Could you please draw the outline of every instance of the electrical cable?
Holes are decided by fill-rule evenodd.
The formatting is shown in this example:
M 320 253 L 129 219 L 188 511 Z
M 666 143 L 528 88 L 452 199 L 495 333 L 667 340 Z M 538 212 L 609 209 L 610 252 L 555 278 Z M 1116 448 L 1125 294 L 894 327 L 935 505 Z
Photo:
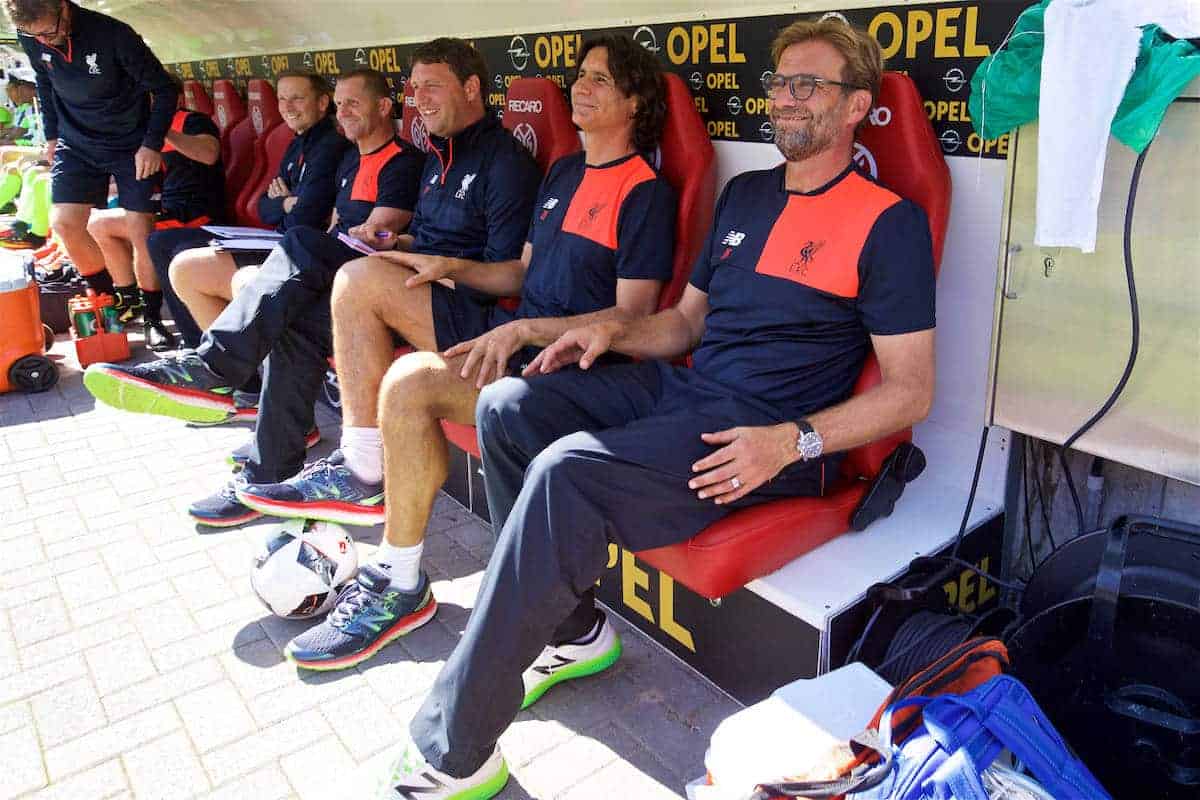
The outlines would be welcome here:
M 980 440 L 974 472 L 967 501 L 957 534 L 955 543 L 952 552 L 952 557 L 957 558 L 964 536 L 975 498 L 987 444 L 987 437 L 990 426 L 985 425 L 981 432 Z
M 1102 406 L 1090 418 L 1065 440 L 1059 453 L 1065 477 L 1076 513 L 1079 534 L 1084 533 L 1085 521 L 1079 496 L 1066 461 L 1065 452 L 1109 411 L 1125 388 L 1133 370 L 1137 358 L 1140 342 L 1140 316 L 1132 258 L 1132 226 L 1137 190 L 1143 165 L 1150 148 L 1150 143 L 1138 156 L 1133 169 L 1126 205 L 1123 236 L 1123 252 L 1130 307 L 1131 323 L 1130 351 L 1122 376 Z
M 912 615 L 901 624 L 888 648 L 885 659 L 873 670 L 893 685 L 898 685 L 965 639 L 974 625 L 974 619 L 966 616 L 950 616 L 928 611 L 920 611 Z

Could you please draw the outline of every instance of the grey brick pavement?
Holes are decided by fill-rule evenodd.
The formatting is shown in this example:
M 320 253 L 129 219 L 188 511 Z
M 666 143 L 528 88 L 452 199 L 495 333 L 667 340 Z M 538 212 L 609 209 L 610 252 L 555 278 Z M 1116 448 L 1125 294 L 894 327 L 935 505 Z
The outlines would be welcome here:
M 441 609 L 434 621 L 354 670 L 333 674 L 300 673 L 282 658 L 282 646 L 304 626 L 268 616 L 250 592 L 247 576 L 251 556 L 267 522 L 215 533 L 195 528 L 182 513 L 190 500 L 214 490 L 229 474 L 223 456 L 249 435 L 245 426 L 202 429 L 96 406 L 83 387 L 68 342 L 58 342 L 60 384 L 45 395 L 0 394 L 0 762 L 0 798 L 95 800 L 114 797 L 348 800 L 367 797 L 447 654 L 454 646 L 471 609 L 490 547 L 490 530 L 447 497 L 438 500 L 425 554 Z M 703 752 L 714 727 L 737 706 L 619 620 L 627 652 L 606 675 L 559 686 L 517 720 L 500 741 L 514 775 L 501 798 L 646 798 L 682 796 L 685 782 L 703 772 Z M 321 408 L 322 455 L 338 437 L 338 420 Z M 362 558 L 378 545 L 380 529 L 354 529 Z

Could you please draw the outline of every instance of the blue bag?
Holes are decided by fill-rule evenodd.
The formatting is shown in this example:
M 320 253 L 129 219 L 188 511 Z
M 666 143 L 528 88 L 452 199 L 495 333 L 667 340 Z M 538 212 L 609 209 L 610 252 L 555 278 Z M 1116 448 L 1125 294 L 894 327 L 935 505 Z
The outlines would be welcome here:
M 881 761 L 835 780 L 764 785 L 757 796 L 827 798 L 845 796 L 845 800 L 989 800 L 979 775 L 1007 748 L 1056 800 L 1112 800 L 1106 791 L 1060 737 L 1026 688 L 1017 679 L 1002 674 L 963 694 L 907 698 L 887 708 L 877 731 L 868 730 L 853 740 L 880 753 Z M 923 722 L 900 746 L 891 742 L 891 714 L 910 706 L 922 710 Z

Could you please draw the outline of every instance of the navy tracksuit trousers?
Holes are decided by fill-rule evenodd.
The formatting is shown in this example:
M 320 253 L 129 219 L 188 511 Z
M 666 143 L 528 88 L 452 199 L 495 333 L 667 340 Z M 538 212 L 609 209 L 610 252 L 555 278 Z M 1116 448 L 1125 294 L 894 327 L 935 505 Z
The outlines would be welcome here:
M 518 711 L 523 697 L 522 674 L 577 608 L 603 573 L 610 541 L 634 552 L 684 541 L 732 510 L 784 496 L 815 495 L 822 491 L 822 462 L 796 463 L 731 507 L 699 499 L 687 485 L 693 463 L 713 451 L 699 436 L 737 426 L 771 425 L 787 419 L 777 410 L 684 368 L 650 362 L 562 372 L 530 379 L 505 378 L 485 388 L 475 410 L 490 511 L 499 538 L 464 634 L 411 724 L 413 740 L 434 768 L 461 778 L 480 768 Z
M 291 228 L 262 264 L 258 275 L 234 299 L 203 336 L 197 352 L 207 365 L 236 387 L 249 381 L 265 358 L 266 365 L 252 452 L 245 471 L 250 483 L 277 483 L 294 475 L 304 466 L 305 434 L 315 425 L 313 406 L 322 387 L 332 349 L 331 290 L 337 269 L 360 254 L 315 228 Z

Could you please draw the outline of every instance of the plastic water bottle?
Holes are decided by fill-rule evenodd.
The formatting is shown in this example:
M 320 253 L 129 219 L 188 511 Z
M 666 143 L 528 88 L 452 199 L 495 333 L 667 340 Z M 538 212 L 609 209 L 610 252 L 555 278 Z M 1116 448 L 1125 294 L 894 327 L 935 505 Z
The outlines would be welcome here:
M 20 290 L 26 288 L 29 283 L 29 277 L 23 261 L 17 253 L 0 253 L 0 292 L 7 292 Z

